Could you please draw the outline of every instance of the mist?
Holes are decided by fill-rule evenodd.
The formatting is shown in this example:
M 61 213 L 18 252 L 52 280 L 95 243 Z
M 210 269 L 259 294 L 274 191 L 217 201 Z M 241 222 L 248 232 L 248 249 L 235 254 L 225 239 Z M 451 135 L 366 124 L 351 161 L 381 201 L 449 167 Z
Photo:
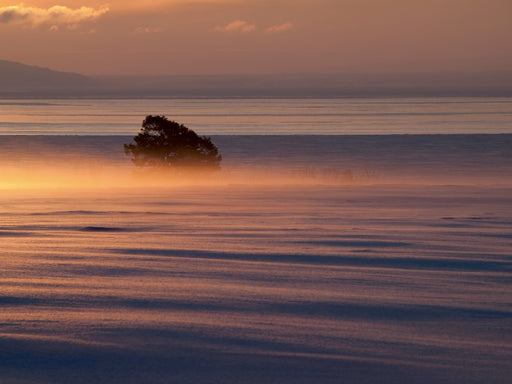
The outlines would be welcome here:
M 2 174 L 0 185 L 2 189 L 72 188 L 76 189 L 161 187 L 251 185 L 255 186 L 316 185 L 427 184 L 510 185 L 512 144 L 510 135 L 392 135 L 388 136 L 212 136 L 223 157 L 220 171 L 210 173 L 195 169 L 142 169 L 134 166 L 123 150 L 123 144 L 130 142 L 131 138 L 122 136 L 4 136 L 0 148 L 0 167 Z

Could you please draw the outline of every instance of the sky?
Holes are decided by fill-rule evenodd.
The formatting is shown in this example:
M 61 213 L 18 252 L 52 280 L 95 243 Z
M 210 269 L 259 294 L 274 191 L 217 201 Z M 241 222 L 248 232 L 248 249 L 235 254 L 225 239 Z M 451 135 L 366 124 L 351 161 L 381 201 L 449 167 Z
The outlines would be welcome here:
M 134 0 L 92 0 L 23 0 L 0 0 L 0 59 L 92 75 L 252 74 L 283 73 L 336 73 L 493 72 L 510 71 L 512 64 L 512 1 L 508 0 Z

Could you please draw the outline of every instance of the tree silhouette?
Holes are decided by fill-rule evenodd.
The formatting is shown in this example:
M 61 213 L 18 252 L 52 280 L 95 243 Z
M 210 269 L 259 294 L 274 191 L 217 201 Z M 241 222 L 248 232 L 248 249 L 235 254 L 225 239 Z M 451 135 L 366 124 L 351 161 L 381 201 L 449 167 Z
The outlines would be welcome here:
M 125 154 L 132 157 L 132 161 L 136 166 L 181 169 L 190 168 L 204 170 L 216 170 L 220 169 L 221 156 L 209 137 L 197 135 L 194 131 L 179 123 L 169 120 L 164 116 L 155 116 L 149 115 L 143 120 L 141 131 L 133 139 L 132 143 L 124 145 Z

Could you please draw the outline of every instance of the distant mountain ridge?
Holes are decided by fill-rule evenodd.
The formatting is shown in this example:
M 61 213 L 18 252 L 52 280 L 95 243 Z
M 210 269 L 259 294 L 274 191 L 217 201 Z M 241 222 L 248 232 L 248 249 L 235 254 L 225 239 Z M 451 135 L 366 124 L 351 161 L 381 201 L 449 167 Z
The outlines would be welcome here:
M 62 95 L 79 92 L 87 92 L 99 86 L 99 81 L 93 78 L 83 75 L 75 73 L 57 71 L 41 67 L 28 65 L 5 60 L 0 60 L 0 95 L 4 96 L 55 95 Z
M 350 97 L 432 97 L 453 96 L 466 97 L 479 96 L 512 97 L 512 72 L 502 73 L 400 73 L 374 74 L 273 74 L 259 75 L 255 74 L 237 75 L 177 75 L 99 76 L 95 77 L 69 72 L 62 72 L 0 59 L 0 98 L 59 98 L 63 97 L 92 98 L 327 98 Z

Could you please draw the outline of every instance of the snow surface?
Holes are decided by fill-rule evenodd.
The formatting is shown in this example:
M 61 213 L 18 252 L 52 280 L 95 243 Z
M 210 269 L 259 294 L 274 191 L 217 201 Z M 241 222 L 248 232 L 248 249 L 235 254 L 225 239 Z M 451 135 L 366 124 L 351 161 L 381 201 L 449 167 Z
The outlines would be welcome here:
M 512 193 L 509 165 L 501 163 L 509 154 L 499 135 L 491 137 L 496 172 L 492 173 L 492 155 L 475 151 L 478 162 L 461 149 L 441 152 L 434 136 L 420 138 L 424 151 L 416 158 L 409 142 L 403 151 L 397 150 L 408 137 L 385 138 L 398 159 L 409 151 L 412 161 L 401 161 L 388 154 L 380 163 L 376 160 L 384 151 L 364 149 L 374 140 L 374 148 L 379 148 L 379 139 L 352 137 L 351 152 L 339 151 L 339 164 L 326 148 L 317 161 L 283 163 L 281 150 L 240 136 L 236 152 L 225 151 L 225 172 L 234 177 L 213 183 L 172 186 L 95 185 L 99 178 L 68 164 L 63 176 L 77 175 L 85 184 L 51 188 L 53 174 L 45 168 L 49 163 L 58 174 L 61 159 L 77 151 L 94 159 L 95 166 L 105 158 L 115 161 L 111 152 L 89 153 L 106 139 L 93 138 L 87 150 L 77 150 L 77 138 L 59 138 L 69 143 L 58 153 L 41 144 L 42 138 L 10 137 L 2 141 L 2 154 L 9 181 L 0 192 L 0 383 L 503 383 L 512 380 Z M 366 152 L 376 174 L 353 171 L 357 180 L 323 178 L 320 170 L 343 164 L 339 169 L 357 169 L 359 155 Z M 318 172 L 306 171 L 300 177 L 280 183 L 275 176 L 262 183 L 262 169 L 288 176 L 307 166 Z M 321 139 L 296 138 L 295 151 Z M 261 157 L 254 156 L 254 144 L 268 151 Z M 128 161 L 117 159 L 120 170 L 130 169 Z M 456 159 L 443 168 L 443 156 Z M 112 148 L 125 140 L 112 138 Z M 20 182 L 32 175 L 28 188 Z M 42 175 L 51 178 L 38 187 Z M 430 151 L 423 144 L 433 140 Z

